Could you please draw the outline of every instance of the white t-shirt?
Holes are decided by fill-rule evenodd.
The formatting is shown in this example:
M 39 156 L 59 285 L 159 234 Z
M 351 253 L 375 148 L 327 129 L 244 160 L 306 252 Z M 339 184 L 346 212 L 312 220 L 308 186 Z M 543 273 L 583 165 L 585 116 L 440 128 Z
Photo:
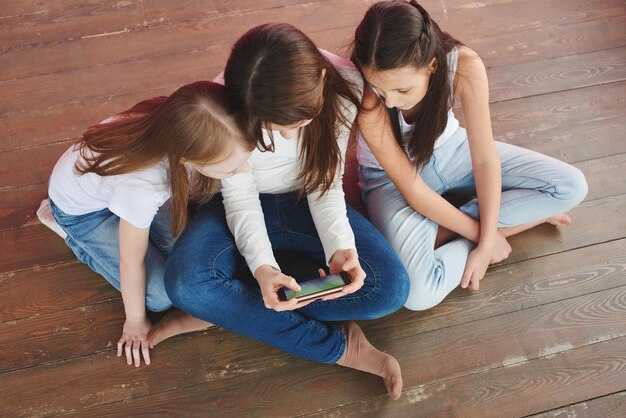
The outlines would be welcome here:
M 264 217 L 259 198 L 259 193 L 279 194 L 299 190 L 301 184 L 295 180 L 300 170 L 298 138 L 284 139 L 278 131 L 272 131 L 275 147 L 275 152 L 262 152 L 257 149 L 253 152 L 249 161 L 250 171 L 233 176 L 222 181 L 222 192 L 227 222 L 237 244 L 239 250 L 246 260 L 248 266 L 253 273 L 259 266 L 266 264 L 279 268 L 273 253 L 265 225 Z M 318 201 L 319 193 L 315 192 L 307 196 L 312 217 L 321 240 L 327 262 L 338 249 L 356 249 L 354 234 L 348 221 L 342 183 L 344 166 L 340 163 L 333 187 Z M 355 83 L 359 89 L 358 96 L 362 93 L 362 80 L 359 72 L 350 61 L 325 51 L 321 51 L 337 69 L 343 77 Z M 343 161 L 344 160 L 351 128 L 341 125 L 337 137 Z M 358 108 L 348 101 L 344 110 L 348 121 L 354 121 Z M 264 142 L 269 143 L 268 131 L 264 131 Z M 216 77 L 216 82 L 223 82 L 221 76 Z
M 168 178 L 168 166 L 167 161 L 163 160 L 156 165 L 130 173 L 110 176 L 102 176 L 92 173 L 81 174 L 74 171 L 77 160 L 83 161 L 77 145 L 72 145 L 57 162 L 54 168 L 50 179 L 48 193 L 53 202 L 65 213 L 69 215 L 82 215 L 107 208 L 112 212 L 132 225 L 139 228 L 149 228 L 159 208 L 171 196 Z

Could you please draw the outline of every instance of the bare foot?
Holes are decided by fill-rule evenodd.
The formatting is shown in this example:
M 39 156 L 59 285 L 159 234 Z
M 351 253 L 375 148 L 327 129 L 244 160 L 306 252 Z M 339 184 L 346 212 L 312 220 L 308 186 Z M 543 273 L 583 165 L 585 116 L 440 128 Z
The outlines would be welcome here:
M 511 227 L 498 228 L 503 233 L 505 237 L 509 237 L 532 228 L 539 225 L 543 223 L 549 223 L 556 226 L 563 227 L 569 226 L 572 222 L 570 216 L 565 214 L 560 214 L 545 219 L 515 226 Z
M 344 353 L 337 363 L 342 366 L 351 368 L 371 373 L 382 377 L 389 393 L 394 401 L 400 397 L 403 385 L 400 366 L 397 360 L 392 356 L 377 349 L 367 340 L 360 327 L 353 321 L 347 321 L 340 324 L 340 327 L 347 338 L 347 345 Z
M 572 221 L 571 217 L 568 215 L 564 214 L 560 214 L 554 216 L 547 219 L 546 222 L 556 226 L 563 227 L 565 227 L 571 225 Z
M 186 333 L 205 329 L 214 325 L 191 316 L 188 314 L 175 308 L 173 308 L 165 314 L 165 316 L 156 324 L 151 329 L 148 338 L 151 348 L 155 346 L 162 341 L 173 336 Z

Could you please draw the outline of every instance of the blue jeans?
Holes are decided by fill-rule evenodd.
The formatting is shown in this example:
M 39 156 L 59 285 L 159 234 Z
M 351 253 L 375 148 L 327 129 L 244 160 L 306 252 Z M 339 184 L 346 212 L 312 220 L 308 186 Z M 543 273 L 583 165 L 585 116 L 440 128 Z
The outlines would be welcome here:
M 412 209 L 383 170 L 360 166 L 360 183 L 370 219 L 387 239 L 407 268 L 412 283 L 406 307 L 413 310 L 424 310 L 435 306 L 460 284 L 469 252 L 476 246 L 465 238 L 458 238 L 436 249 L 434 244 L 439 226 Z M 512 145 L 496 141 L 495 145 L 501 161 L 502 171 L 502 190 L 499 223 L 500 227 L 513 226 L 544 219 L 567 211 L 579 204 L 587 194 L 587 184 L 583 173 L 575 167 L 545 155 Z M 439 194 L 451 191 L 475 194 L 476 190 L 471 163 L 468 144 L 464 129 L 460 129 L 456 134 L 434 151 L 432 158 L 422 169 L 420 173 L 426 184 Z M 474 199 L 459 209 L 476 220 L 480 218 L 478 199 Z
M 70 215 L 63 212 L 49 199 L 52 214 L 59 225 L 67 234 L 65 241 L 79 260 L 101 275 L 118 290 L 120 290 L 120 275 L 119 226 L 120 218 L 107 209 L 81 215 Z M 145 258 L 146 280 L 146 307 L 153 312 L 160 312 L 171 308 L 172 304 L 165 290 L 164 283 L 165 260 L 174 242 L 174 238 L 171 232 L 171 219 L 168 201 L 159 210 L 150 227 L 149 244 Z
M 245 265 L 245 261 L 238 251 L 233 237 L 228 228 L 221 199 L 216 197 L 200 209 L 172 250 L 166 266 L 165 283 L 167 291 L 174 305 L 194 316 L 241 335 L 253 338 L 297 356 L 325 363 L 335 363 L 342 357 L 346 343 L 345 337 L 330 321 L 373 319 L 392 313 L 402 307 L 408 295 L 408 275 L 394 251 L 376 229 L 356 211 L 348 207 L 348 218 L 355 234 L 360 263 L 367 275 L 364 286 L 357 292 L 329 301 L 317 301 L 295 311 L 277 312 L 265 307 L 258 286 L 237 279 L 237 274 Z M 309 210 L 307 201 L 292 194 L 261 194 L 260 198 L 270 241 L 274 250 L 289 250 L 304 254 L 319 266 L 326 266 L 324 252 Z

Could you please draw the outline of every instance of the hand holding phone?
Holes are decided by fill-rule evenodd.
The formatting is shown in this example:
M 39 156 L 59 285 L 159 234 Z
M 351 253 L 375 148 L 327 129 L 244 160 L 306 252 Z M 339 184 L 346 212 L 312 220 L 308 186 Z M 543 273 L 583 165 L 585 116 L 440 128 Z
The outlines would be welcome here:
M 329 266 L 331 272 L 342 271 L 347 272 L 351 280 L 351 284 L 345 287 L 342 291 L 343 294 L 349 294 L 357 291 L 363 286 L 366 274 L 359 262 L 358 255 L 355 249 L 338 249 L 330 259 Z
M 329 295 L 341 292 L 345 287 L 351 284 L 350 276 L 345 272 L 339 272 L 339 273 L 321 276 L 299 282 L 301 288 L 298 292 L 288 288 L 280 288 L 277 293 L 280 301 L 290 301 L 297 298 L 298 303 L 320 299 L 322 296 Z
M 257 268 L 254 273 L 255 278 L 259 284 L 264 304 L 266 308 L 278 311 L 293 310 L 302 306 L 297 306 L 298 302 L 296 299 L 288 301 L 280 301 L 277 294 L 278 290 L 286 287 L 296 291 L 301 288 L 294 278 L 286 275 L 269 265 L 262 265 Z

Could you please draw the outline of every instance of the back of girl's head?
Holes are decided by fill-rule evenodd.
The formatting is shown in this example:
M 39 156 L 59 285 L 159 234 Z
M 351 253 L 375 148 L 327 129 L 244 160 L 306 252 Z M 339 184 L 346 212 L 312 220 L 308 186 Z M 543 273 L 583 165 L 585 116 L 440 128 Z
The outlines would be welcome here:
M 262 124 L 267 122 L 287 126 L 300 121 L 314 118 L 322 110 L 324 83 L 322 77 L 322 69 L 328 69 L 329 64 L 309 38 L 297 28 L 287 24 L 263 24 L 249 30 L 235 43 L 225 68 L 224 77 L 228 92 L 237 106 L 241 106 L 250 132 L 259 138 Z
M 437 23 L 432 20 L 429 13 L 415 1 L 392 0 L 378 2 L 371 6 L 356 29 L 352 59 L 360 68 L 368 67 L 376 71 L 382 71 L 412 65 L 418 68 L 426 67 L 433 58 L 442 58 L 455 45 L 460 43 L 446 33 L 441 31 Z
M 269 123 L 286 127 L 311 118 L 311 123 L 302 128 L 302 143 L 300 156 L 302 167 L 299 177 L 303 185 L 301 192 L 308 193 L 319 188 L 325 192 L 332 186 L 341 156 L 337 141 L 336 122 L 352 123 L 344 119 L 342 100 L 358 104 L 358 100 L 351 85 L 346 81 L 304 33 L 291 25 L 270 23 L 254 27 L 244 34 L 234 45 L 224 71 L 225 84 L 233 105 L 241 109 L 241 125 L 249 136 L 255 138 L 260 149 L 267 151 L 273 149 L 274 143 L 270 132 L 270 144 L 265 144 L 261 128 L 269 128 Z
M 104 176 L 128 173 L 146 168 L 166 159 L 168 163 L 168 172 L 172 198 L 172 208 L 174 215 L 174 232 L 180 232 L 186 223 L 186 209 L 189 192 L 189 179 L 184 160 L 200 164 L 210 163 L 227 157 L 236 145 L 252 149 L 254 145 L 238 128 L 233 111 L 228 104 L 224 87 L 213 82 L 201 81 L 181 87 L 167 98 L 159 98 L 142 102 L 128 111 L 126 117 L 119 118 L 112 122 L 93 126 L 84 133 L 80 143 L 81 153 L 86 162 L 77 164 L 77 172 L 82 173 L 92 172 Z M 203 177 L 197 186 L 199 201 L 207 201 L 217 188 L 217 181 Z
M 461 45 L 459 41 L 440 29 L 436 22 L 432 20 L 429 13 L 415 1 L 392 0 L 377 2 L 369 8 L 356 30 L 351 59 L 362 72 L 364 68 L 377 72 L 410 66 L 416 69 L 426 68 L 435 58 L 435 66 L 430 78 L 427 92 L 421 103 L 421 109 L 416 117 L 412 134 L 406 145 L 409 154 L 419 166 L 428 161 L 433 151 L 436 140 L 443 132 L 447 123 L 448 110 L 450 106 L 450 88 L 447 55 L 454 46 Z M 396 109 L 386 109 L 397 143 L 403 144 L 398 115 Z

